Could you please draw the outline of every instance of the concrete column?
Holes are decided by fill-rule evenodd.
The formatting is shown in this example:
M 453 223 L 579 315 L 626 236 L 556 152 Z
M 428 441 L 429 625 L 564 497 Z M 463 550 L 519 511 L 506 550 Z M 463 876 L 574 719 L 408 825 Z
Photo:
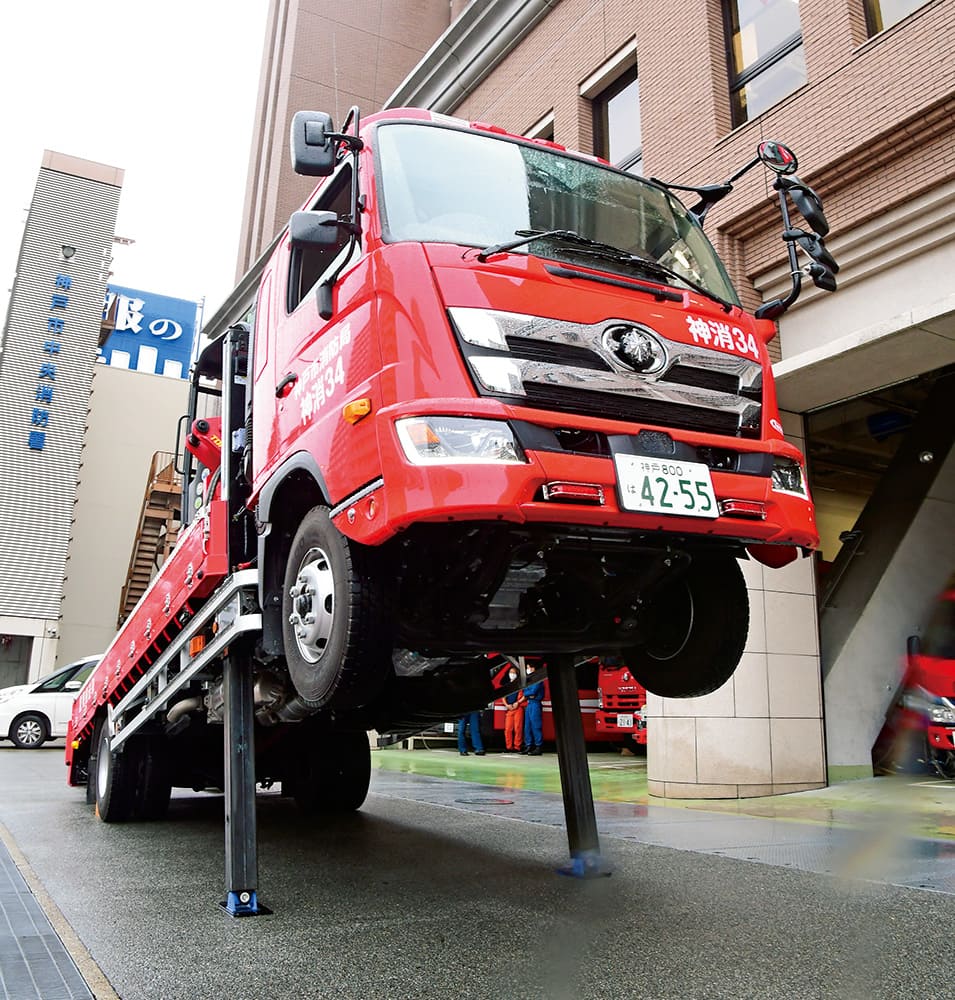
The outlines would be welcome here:
M 54 671 L 55 661 L 58 642 L 58 621 L 51 620 L 42 623 L 42 632 L 34 637 L 30 661 L 28 684 Z
M 751 560 L 741 562 L 750 597 L 750 631 L 743 658 L 733 677 L 717 691 L 695 699 L 668 699 L 648 695 L 648 784 L 651 795 L 675 798 L 725 798 L 750 797 L 824 787 L 826 775 L 814 564 L 812 558 L 802 558 L 782 569 L 772 570 Z M 802 418 L 796 414 L 782 414 L 788 439 L 802 448 Z

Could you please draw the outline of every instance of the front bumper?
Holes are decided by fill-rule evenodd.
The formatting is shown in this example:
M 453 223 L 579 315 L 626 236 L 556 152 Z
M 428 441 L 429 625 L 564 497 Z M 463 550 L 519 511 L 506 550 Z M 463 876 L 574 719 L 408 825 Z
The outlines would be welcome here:
M 711 541 L 723 539 L 754 545 L 782 545 L 810 549 L 819 545 L 811 499 L 772 490 L 771 477 L 711 469 L 712 484 L 718 502 L 744 501 L 761 506 L 761 517 L 723 515 L 714 518 L 630 512 L 621 508 L 613 458 L 567 451 L 526 450 L 526 464 L 476 464 L 412 465 L 406 458 L 395 431 L 395 421 L 401 417 L 425 414 L 445 414 L 573 427 L 610 436 L 634 431 L 630 426 L 616 422 L 572 418 L 544 411 L 513 410 L 491 400 L 430 400 L 426 407 L 407 404 L 385 408 L 376 415 L 382 476 L 379 482 L 356 496 L 353 503 L 346 497 L 333 511 L 334 522 L 345 535 L 363 544 L 378 545 L 415 524 L 466 521 L 500 521 L 521 524 L 553 524 L 619 528 L 649 535 L 697 536 Z M 577 483 L 599 487 L 603 502 L 571 502 L 563 498 L 545 499 L 545 485 L 553 483 Z M 680 434 L 680 441 L 692 440 L 694 447 L 746 448 L 741 442 L 704 434 Z M 798 452 L 781 442 L 747 444 L 752 453 L 772 448 L 778 455 L 797 456 Z

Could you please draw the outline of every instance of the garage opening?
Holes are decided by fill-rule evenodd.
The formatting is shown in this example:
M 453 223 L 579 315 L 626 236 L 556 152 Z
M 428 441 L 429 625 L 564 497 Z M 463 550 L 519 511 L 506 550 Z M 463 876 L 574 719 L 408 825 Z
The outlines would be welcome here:
M 952 374 L 953 369 L 947 368 L 810 412 L 806 419 L 808 471 L 821 540 L 818 560 L 819 592 L 822 596 L 834 583 L 832 567 L 844 549 L 855 552 L 862 542 L 856 524 L 886 473 L 938 380 Z M 954 397 L 948 422 L 955 424 L 955 401 Z M 942 456 L 923 454 L 922 458 L 934 463 Z

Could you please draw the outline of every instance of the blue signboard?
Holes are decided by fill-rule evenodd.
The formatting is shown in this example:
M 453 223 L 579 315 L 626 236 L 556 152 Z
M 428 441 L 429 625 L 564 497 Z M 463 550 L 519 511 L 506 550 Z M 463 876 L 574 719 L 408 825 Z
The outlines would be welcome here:
M 108 365 L 187 379 L 197 332 L 197 303 L 189 301 L 109 284 L 104 305 L 104 326 L 113 328 L 99 353 Z

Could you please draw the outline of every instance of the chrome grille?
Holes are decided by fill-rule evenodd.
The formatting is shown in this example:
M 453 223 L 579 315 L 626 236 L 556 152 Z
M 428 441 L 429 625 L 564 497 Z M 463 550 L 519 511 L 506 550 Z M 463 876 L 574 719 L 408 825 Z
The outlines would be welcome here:
M 611 319 L 588 325 L 510 313 L 454 308 L 448 310 L 479 393 L 519 405 L 656 426 L 747 437 L 760 436 L 762 410 L 762 369 L 759 363 L 734 354 L 674 341 L 630 320 Z M 666 359 L 653 370 L 641 372 L 621 360 L 621 352 L 612 350 L 615 342 L 607 333 L 631 327 L 636 335 L 651 340 L 658 355 L 660 347 Z

